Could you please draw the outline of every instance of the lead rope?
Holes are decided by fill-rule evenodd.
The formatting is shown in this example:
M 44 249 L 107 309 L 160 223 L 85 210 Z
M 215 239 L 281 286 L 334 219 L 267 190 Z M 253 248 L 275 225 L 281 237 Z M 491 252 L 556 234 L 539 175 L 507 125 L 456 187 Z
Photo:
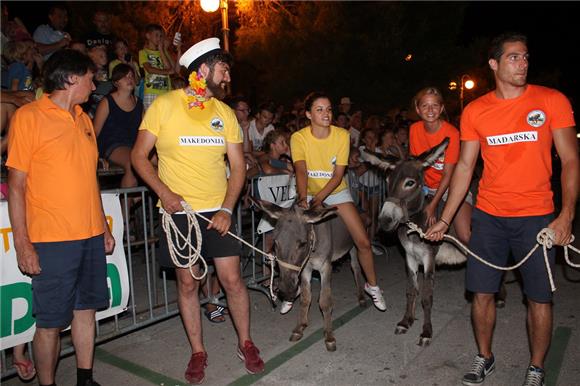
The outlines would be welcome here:
M 187 236 L 180 232 L 170 214 L 162 209 L 162 226 L 167 236 L 167 240 L 170 254 L 173 262 L 178 268 L 187 268 L 195 280 L 202 280 L 207 274 L 207 263 L 201 254 L 202 238 L 199 223 L 195 216 L 199 217 L 212 224 L 212 221 L 198 212 L 195 212 L 187 202 L 180 201 L 188 220 L 188 225 Z M 275 301 L 276 297 L 273 292 L 274 268 L 273 262 L 277 260 L 275 256 L 265 252 L 247 242 L 228 230 L 227 234 L 241 242 L 252 249 L 264 255 L 271 265 L 270 280 L 270 294 L 273 301 Z M 192 268 L 200 260 L 204 268 L 203 273 L 200 277 L 196 276 Z M 191 230 L 195 230 L 197 244 L 197 248 L 192 244 L 191 235 Z M 177 259 L 177 255 L 188 262 L 183 264 Z M 188 254 L 181 253 L 187 246 L 188 248 Z M 172 234 L 172 230 L 175 237 L 175 242 Z M 180 239 L 184 242 L 180 245 Z
M 450 240 L 462 249 L 468 254 L 472 256 L 482 263 L 497 270 L 508 271 L 513 270 L 521 266 L 527 261 L 540 245 L 542 246 L 544 256 L 544 260 L 546 267 L 552 291 L 552 292 L 556 291 L 552 272 L 549 263 L 547 250 L 552 248 L 555 235 L 553 230 L 548 228 L 543 228 L 538 234 L 536 238 L 537 242 L 525 257 L 518 263 L 509 267 L 503 267 L 495 265 L 487 261 L 470 250 L 456 238 L 445 233 L 444 238 Z M 568 249 L 571 249 L 580 255 L 580 249 L 568 244 L 563 246 L 566 263 L 575 268 L 580 268 L 580 264 L 573 264 L 569 258 Z M 425 234 L 421 228 L 416 224 L 412 222 L 407 222 L 406 224 L 410 229 L 407 234 L 417 232 L 421 238 L 425 238 Z M 572 235 L 571 242 L 574 241 L 574 235 Z

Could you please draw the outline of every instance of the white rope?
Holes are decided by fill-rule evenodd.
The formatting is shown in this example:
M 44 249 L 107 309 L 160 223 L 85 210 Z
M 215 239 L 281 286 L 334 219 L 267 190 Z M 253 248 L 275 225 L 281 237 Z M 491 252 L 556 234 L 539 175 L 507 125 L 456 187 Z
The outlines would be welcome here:
M 212 224 L 212 221 L 201 214 L 194 211 L 186 201 L 181 201 L 182 206 L 188 219 L 188 225 L 187 236 L 181 233 L 168 213 L 163 210 L 162 224 L 167 237 L 170 254 L 173 262 L 178 268 L 188 268 L 192 276 L 197 280 L 202 280 L 207 274 L 207 264 L 205 260 L 201 255 L 201 248 L 202 242 L 201 233 L 198 222 L 195 216 L 199 217 Z M 272 300 L 276 301 L 276 297 L 273 291 L 274 271 L 274 262 L 276 257 L 255 247 L 228 230 L 227 234 L 241 242 L 252 249 L 264 255 L 271 265 L 270 274 L 270 293 Z M 198 261 L 199 259 L 204 266 L 203 273 L 200 277 L 196 277 L 192 268 Z M 198 248 L 196 249 L 191 242 L 191 231 L 193 228 L 196 233 L 196 238 L 198 241 Z M 176 258 L 177 254 L 178 256 L 189 261 L 185 264 L 181 264 Z M 189 253 L 186 255 L 180 253 L 177 249 L 182 250 L 189 246 Z M 171 232 L 173 230 L 176 237 L 175 244 Z M 179 239 L 183 240 L 183 244 L 179 244 Z
M 482 263 L 497 270 L 508 271 L 516 269 L 525 263 L 541 244 L 543 251 L 544 259 L 552 291 L 553 293 L 556 289 L 548 257 L 547 250 L 552 248 L 555 235 L 554 230 L 547 228 L 543 228 L 538 234 L 536 238 L 537 243 L 521 261 L 514 265 L 509 267 L 503 267 L 492 264 L 471 251 L 462 243 L 456 238 L 445 233 L 444 238 L 450 240 L 462 249 L 468 254 L 472 256 Z M 563 246 L 564 248 L 565 261 L 571 266 L 576 268 L 580 268 L 580 264 L 573 264 L 569 258 L 568 247 L 580 255 L 580 249 L 579 249 L 569 244 Z M 407 234 L 417 232 L 421 238 L 425 238 L 425 234 L 421 228 L 416 224 L 412 222 L 407 222 L 406 224 L 410 229 Z M 570 242 L 574 241 L 574 235 L 572 235 Z
M 167 237 L 168 248 L 172 260 L 175 266 L 179 268 L 187 268 L 194 279 L 201 281 L 207 274 L 208 268 L 205 260 L 201 254 L 202 242 L 201 232 L 199 224 L 194 214 L 196 214 L 187 202 L 183 201 L 181 203 L 187 217 L 188 227 L 185 235 L 179 229 L 168 212 L 162 209 L 162 225 Z M 192 267 L 199 261 L 201 261 L 203 268 L 201 276 L 197 277 Z M 195 235 L 197 243 L 197 248 L 193 245 L 191 237 L 192 230 L 195 230 Z M 187 260 L 186 264 L 182 264 L 177 257 Z M 182 252 L 187 248 L 187 253 Z

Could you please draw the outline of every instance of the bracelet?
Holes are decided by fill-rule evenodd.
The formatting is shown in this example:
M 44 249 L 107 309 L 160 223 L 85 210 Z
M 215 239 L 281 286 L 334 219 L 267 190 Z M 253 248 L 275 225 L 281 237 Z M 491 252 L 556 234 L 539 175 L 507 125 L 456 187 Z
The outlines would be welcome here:
M 228 213 L 231 217 L 233 214 L 233 213 L 231 209 L 224 207 L 222 207 L 218 210 L 221 211 Z
M 449 229 L 450 225 L 450 224 L 442 218 L 441 217 L 439 221 L 443 222 Z

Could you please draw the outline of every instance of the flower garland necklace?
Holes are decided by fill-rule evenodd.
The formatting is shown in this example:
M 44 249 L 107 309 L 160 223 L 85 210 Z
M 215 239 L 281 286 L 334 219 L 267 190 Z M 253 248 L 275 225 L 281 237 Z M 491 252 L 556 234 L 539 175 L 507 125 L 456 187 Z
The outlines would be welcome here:
M 188 105 L 189 109 L 196 107 L 202 110 L 205 108 L 204 103 L 210 99 L 206 97 L 206 93 L 207 85 L 206 81 L 199 72 L 193 71 L 189 76 L 189 86 L 186 90 Z

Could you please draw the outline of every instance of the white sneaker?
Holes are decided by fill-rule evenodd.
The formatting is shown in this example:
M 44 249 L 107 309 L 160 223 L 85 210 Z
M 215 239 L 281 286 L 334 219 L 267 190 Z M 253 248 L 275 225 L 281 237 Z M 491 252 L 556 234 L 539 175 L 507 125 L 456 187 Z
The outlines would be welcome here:
M 382 290 L 377 286 L 371 286 L 367 283 L 365 283 L 365 292 L 369 295 L 370 295 L 374 303 L 374 305 L 377 309 L 381 311 L 385 311 L 387 307 L 386 308 L 386 303 L 382 294 Z
M 291 310 L 293 306 L 293 302 L 285 301 L 283 301 L 280 308 L 280 314 L 284 315 L 285 314 L 286 314 Z

